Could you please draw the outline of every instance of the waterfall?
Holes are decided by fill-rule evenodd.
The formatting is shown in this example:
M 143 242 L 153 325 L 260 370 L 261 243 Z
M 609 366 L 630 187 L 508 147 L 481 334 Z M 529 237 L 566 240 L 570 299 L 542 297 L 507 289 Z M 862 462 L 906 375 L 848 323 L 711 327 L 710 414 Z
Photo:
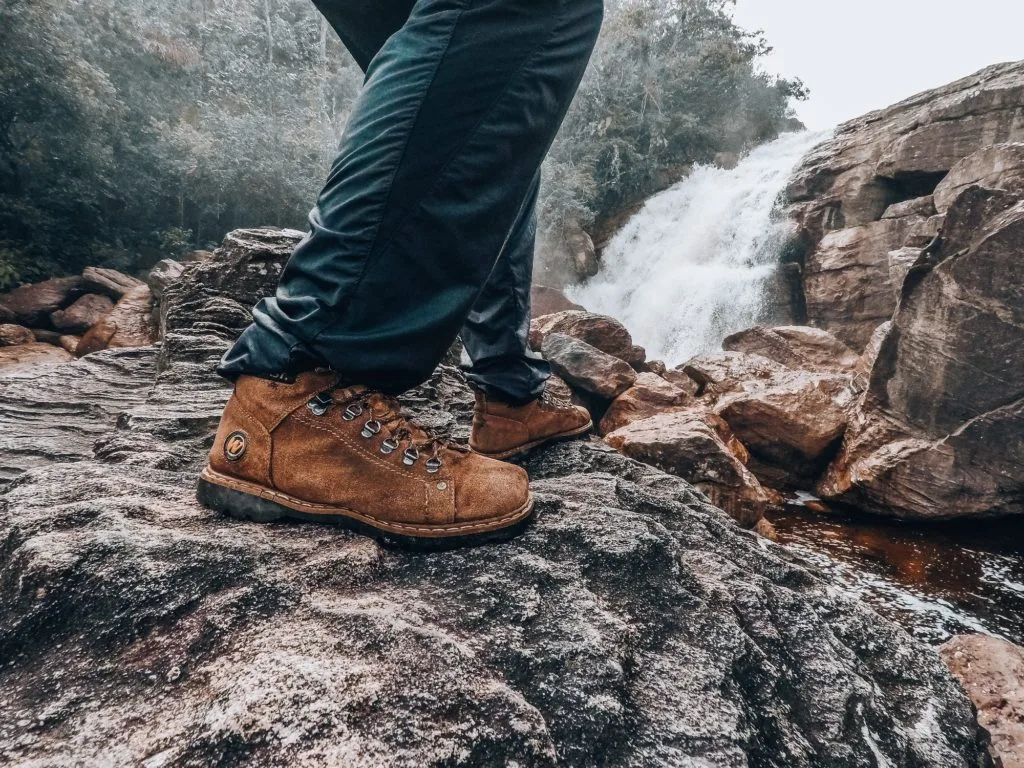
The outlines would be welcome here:
M 785 235 L 784 225 L 773 216 L 773 209 L 793 170 L 810 149 L 827 137 L 824 133 L 788 133 L 752 151 L 732 170 L 698 165 L 687 178 L 649 200 L 604 249 L 601 271 L 586 283 L 568 290 L 570 297 L 590 310 L 619 318 L 650 356 L 674 366 L 699 353 L 718 350 L 723 337 L 765 320 L 767 294 L 778 262 Z

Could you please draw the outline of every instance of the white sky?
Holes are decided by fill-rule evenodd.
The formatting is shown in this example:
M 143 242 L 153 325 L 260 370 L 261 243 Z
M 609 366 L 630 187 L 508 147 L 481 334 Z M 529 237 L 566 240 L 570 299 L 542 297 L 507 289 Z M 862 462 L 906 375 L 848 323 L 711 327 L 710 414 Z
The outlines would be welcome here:
M 812 129 L 824 129 L 868 111 L 888 105 L 920 91 L 945 84 L 994 63 L 1024 59 L 1024 0 L 847 0 L 838 3 L 820 0 L 736 0 L 735 20 L 747 30 L 762 29 L 775 52 L 761 64 L 766 71 L 801 78 L 811 91 L 811 100 L 797 105 L 798 116 Z

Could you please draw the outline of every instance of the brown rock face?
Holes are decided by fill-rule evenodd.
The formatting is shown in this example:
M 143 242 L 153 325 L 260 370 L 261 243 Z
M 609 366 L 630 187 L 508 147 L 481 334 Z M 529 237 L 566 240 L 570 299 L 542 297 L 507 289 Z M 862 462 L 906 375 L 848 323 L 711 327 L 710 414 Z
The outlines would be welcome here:
M 50 344 L 32 341 L 33 342 L 10 346 L 0 347 L 0 368 L 5 374 L 14 371 L 28 370 L 40 365 L 47 365 L 65 362 L 71 359 L 71 355 L 59 347 Z
M 629 332 L 619 321 L 611 317 L 582 310 L 568 310 L 538 318 L 531 323 L 530 342 L 533 349 L 542 350 L 544 340 L 549 334 L 558 333 L 578 339 L 631 365 L 643 363 L 646 355 L 643 349 L 635 345 Z
M 871 113 L 840 126 L 833 137 L 809 153 L 788 186 L 789 214 L 795 227 L 794 250 L 804 265 L 804 291 L 808 323 L 829 330 L 859 351 L 866 344 L 874 328 L 892 315 L 900 286 L 890 278 L 887 252 L 923 244 L 909 241 L 931 215 L 927 197 L 936 191 L 935 205 L 941 213 L 944 201 L 953 192 L 954 182 L 940 192 L 936 187 L 958 162 L 990 145 L 1024 141 L 1024 62 L 996 65 L 946 86 L 917 95 L 884 110 Z
M 106 295 L 116 300 L 121 298 L 131 291 L 144 284 L 141 280 L 110 268 L 88 267 L 83 270 L 82 277 L 85 290 Z
M 95 294 L 85 294 L 65 309 L 51 313 L 50 318 L 52 325 L 59 330 L 69 333 L 82 333 L 90 328 L 114 308 L 113 302 L 106 296 Z
M 35 342 L 35 337 L 32 331 L 22 326 L 15 324 L 4 323 L 0 325 L 0 347 L 12 346 L 26 344 Z
M 912 518 L 950 518 L 963 516 L 1021 514 L 1024 510 L 1024 349 L 1021 330 L 1024 320 L 1024 202 L 1008 192 L 971 187 L 950 206 L 943 230 L 941 247 L 933 258 L 923 257 L 909 270 L 899 308 L 880 346 L 868 384 L 840 452 L 819 486 L 820 494 L 880 513 Z
M 1024 192 L 1024 143 L 1004 143 L 984 148 L 958 162 L 938 186 L 934 195 L 936 207 L 940 213 L 945 213 L 962 191 L 974 185 L 995 189 L 1007 190 L 1019 194 Z
M 728 336 L 722 343 L 723 350 L 760 355 L 790 368 L 809 371 L 830 372 L 850 370 L 855 366 L 859 356 L 845 344 L 826 331 L 817 328 L 798 326 L 781 326 L 770 328 L 758 326 Z
M 152 319 L 152 297 L 150 289 L 146 284 L 140 284 L 126 293 L 110 312 L 88 330 L 79 344 L 76 354 L 80 356 L 108 348 L 140 347 L 153 343 L 156 339 L 156 331 Z
M 544 340 L 542 352 L 554 372 L 572 386 L 588 394 L 611 401 L 632 386 L 637 378 L 636 372 L 626 363 L 578 339 L 559 333 L 550 333 Z
M 956 636 L 939 648 L 940 655 L 964 687 L 978 711 L 979 722 L 991 735 L 991 752 L 993 757 L 1001 761 L 1002 768 L 1024 768 L 1024 648 L 992 636 L 977 634 Z
M 713 395 L 742 390 L 754 384 L 766 381 L 779 374 L 785 373 L 788 369 L 783 365 L 760 355 L 737 352 L 724 352 L 695 356 L 680 367 L 684 373 L 699 386 L 698 394 L 708 394 Z
M 81 277 L 61 277 L 19 287 L 0 297 L 0 305 L 14 321 L 29 327 L 48 324 L 51 313 L 70 303 L 85 291 Z
M 725 420 L 756 461 L 750 468 L 760 479 L 777 487 L 807 487 L 822 471 L 834 452 L 847 426 L 853 395 L 848 375 L 794 371 L 774 378 L 768 385 L 724 396 L 716 405 L 715 412 Z
M 773 497 L 744 466 L 745 453 L 737 454 L 734 449 L 743 450 L 732 437 L 727 424 L 712 414 L 690 411 L 661 414 L 632 423 L 613 432 L 605 438 L 608 444 L 630 457 L 686 479 L 707 495 L 715 505 L 723 509 L 741 525 L 751 527 L 761 520 Z
M 600 422 L 600 430 L 602 434 L 607 434 L 629 424 L 671 409 L 676 409 L 693 400 L 686 392 L 655 374 L 649 373 L 639 373 L 634 384 L 614 400 Z
M 571 310 L 584 311 L 584 307 L 571 301 L 560 289 L 539 285 L 532 285 L 531 290 L 531 317 L 536 318 L 555 313 Z

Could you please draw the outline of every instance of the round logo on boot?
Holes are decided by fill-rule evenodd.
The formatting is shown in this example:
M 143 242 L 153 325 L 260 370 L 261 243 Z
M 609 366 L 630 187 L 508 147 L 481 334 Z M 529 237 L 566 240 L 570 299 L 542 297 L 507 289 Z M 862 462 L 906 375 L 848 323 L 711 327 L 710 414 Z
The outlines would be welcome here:
M 235 431 L 229 435 L 224 444 L 224 454 L 228 461 L 237 461 L 242 458 L 246 451 L 247 447 L 247 437 L 245 433 L 241 431 Z

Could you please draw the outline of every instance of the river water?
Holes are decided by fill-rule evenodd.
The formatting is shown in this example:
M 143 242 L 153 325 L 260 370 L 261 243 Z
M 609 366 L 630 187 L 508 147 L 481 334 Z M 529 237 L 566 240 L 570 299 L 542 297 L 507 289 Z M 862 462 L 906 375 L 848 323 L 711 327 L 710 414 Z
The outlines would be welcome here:
M 650 199 L 612 240 L 603 253 L 601 272 L 585 284 L 569 290 L 570 296 L 588 309 L 619 318 L 650 355 L 674 366 L 701 352 L 719 351 L 724 336 L 770 319 L 768 293 L 785 233 L 776 216 L 776 204 L 790 176 L 805 154 L 828 134 L 790 133 L 751 152 L 732 170 L 700 166 L 675 186 Z M 961 632 L 985 632 L 1024 644 L 1024 521 L 974 521 L 953 525 L 916 525 L 851 513 L 821 511 L 823 506 L 799 499 L 771 517 L 782 543 L 838 588 L 865 601 L 925 641 L 938 644 Z

